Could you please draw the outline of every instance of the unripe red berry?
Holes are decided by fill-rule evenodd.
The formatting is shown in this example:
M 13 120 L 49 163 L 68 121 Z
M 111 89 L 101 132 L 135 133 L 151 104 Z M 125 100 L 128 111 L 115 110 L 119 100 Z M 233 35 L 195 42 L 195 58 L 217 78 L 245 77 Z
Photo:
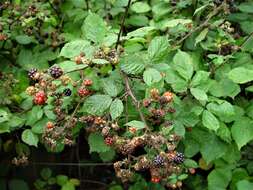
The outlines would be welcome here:
M 129 130 L 131 133 L 136 133 L 137 129 L 134 127 L 130 127 Z
M 93 81 L 89 79 L 85 79 L 83 82 L 83 85 L 86 86 L 91 86 L 93 83 Z
M 147 108 L 148 107 L 150 106 L 151 102 L 151 100 L 149 99 L 144 99 L 143 102 L 143 106 Z
M 46 103 L 47 99 L 47 97 L 44 91 L 39 91 L 39 92 L 35 94 L 34 99 L 35 100 L 33 100 L 36 105 L 42 105 Z
M 46 129 L 50 129 L 54 128 L 54 124 L 51 122 L 47 122 L 46 127 L 48 128 Z
M 189 171 L 190 174 L 195 174 L 196 172 L 195 168 L 190 168 Z
M 113 138 L 111 137 L 106 137 L 104 141 L 106 145 L 110 145 L 109 146 L 113 144 Z
M 152 177 L 151 180 L 152 183 L 159 183 L 161 180 L 161 178 L 157 177 Z
M 78 94 L 80 97 L 84 97 L 90 95 L 90 91 L 88 89 L 84 88 L 81 87 L 80 89 L 79 87 Z

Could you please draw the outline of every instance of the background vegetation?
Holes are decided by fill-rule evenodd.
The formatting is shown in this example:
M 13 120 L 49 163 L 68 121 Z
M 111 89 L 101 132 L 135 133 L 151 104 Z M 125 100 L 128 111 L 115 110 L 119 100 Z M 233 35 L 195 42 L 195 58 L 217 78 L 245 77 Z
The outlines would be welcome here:
M 0 190 L 27 190 L 31 189 L 44 190 L 59 189 L 66 190 L 83 189 L 138 190 L 142 189 L 243 190 L 253 189 L 252 175 L 253 171 L 252 153 L 253 127 L 253 107 L 252 100 L 253 84 L 253 0 L 231 0 L 80 0 L 13 0 L 0 3 L 0 158 Z

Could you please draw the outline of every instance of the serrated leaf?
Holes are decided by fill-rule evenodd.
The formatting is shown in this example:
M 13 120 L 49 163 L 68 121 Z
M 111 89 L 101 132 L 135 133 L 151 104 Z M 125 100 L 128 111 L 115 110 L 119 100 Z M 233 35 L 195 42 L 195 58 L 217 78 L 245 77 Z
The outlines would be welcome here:
M 185 79 L 187 80 L 191 79 L 193 72 L 193 66 L 192 59 L 189 54 L 180 50 L 178 50 L 178 51 L 174 57 L 173 60 L 173 66 L 175 69 L 179 74 L 181 76 Z
M 112 119 L 113 120 L 114 120 L 120 116 L 123 112 L 124 108 L 124 106 L 121 100 L 119 99 L 115 99 L 112 103 L 110 107 L 110 112 Z
M 20 44 L 26 45 L 32 42 L 32 38 L 30 36 L 24 35 L 19 35 L 15 37 L 16 41 Z
M 249 82 L 253 80 L 253 70 L 250 70 L 246 68 L 242 67 L 238 67 L 236 68 L 231 70 L 228 74 L 228 76 L 233 82 L 241 84 Z
M 155 37 L 151 42 L 148 48 L 148 54 L 150 58 L 153 62 L 156 62 L 162 59 L 168 52 L 169 43 L 167 37 Z
M 4 122 L 9 120 L 9 116 L 8 112 L 2 109 L 0 109 L 0 123 Z
M 120 91 L 121 90 L 114 81 L 115 80 L 109 79 L 108 78 L 103 80 L 102 81 L 102 86 L 105 93 L 113 97 L 116 97 Z
M 155 69 L 151 68 L 150 68 L 146 70 L 145 70 L 143 74 L 143 79 L 145 83 L 149 86 L 150 86 L 155 83 L 159 82 L 162 78 L 161 74 L 160 73 L 160 72 Z
M 103 115 L 106 110 L 110 107 L 112 100 L 112 98 L 110 96 L 106 95 L 95 95 L 88 97 L 85 101 L 82 108 L 82 112 L 83 111 L 93 115 L 97 115 L 99 116 Z
M 68 182 L 62 186 L 61 189 L 62 190 L 75 190 L 75 188 L 74 184 L 70 183 L 72 182 Z
M 77 65 L 75 62 L 71 61 L 65 61 L 60 63 L 59 62 L 58 66 L 63 69 L 64 73 L 69 73 L 75 71 L 82 70 L 80 69 L 85 69 L 85 68 L 89 66 L 85 64 L 83 64 Z
M 183 92 L 187 90 L 187 81 L 182 78 L 177 72 L 171 69 L 168 69 L 168 71 L 166 73 L 165 81 L 172 86 L 173 90 L 176 92 Z
M 191 82 L 191 86 L 194 87 L 199 86 L 197 85 L 205 84 L 208 79 L 209 79 L 209 74 L 211 73 L 204 71 L 197 71 L 195 75 L 193 77 Z
M 238 182 L 237 181 L 236 188 L 237 186 L 237 190 L 248 190 L 253 189 L 253 183 L 245 179 L 246 180 L 242 180 Z
M 253 2 L 243 2 L 245 3 L 241 3 L 238 7 L 240 11 L 247 13 L 253 13 Z
M 142 56 L 138 54 L 131 54 L 127 56 L 126 56 L 121 59 L 120 64 L 121 70 L 128 74 L 133 74 L 133 75 L 142 73 L 145 67 L 145 62 Z
M 116 154 L 115 150 L 111 148 L 109 149 L 111 150 L 104 152 L 100 152 L 99 155 L 102 161 L 105 162 L 112 161 L 114 158 Z
M 96 43 L 98 43 L 102 42 L 107 32 L 106 24 L 105 23 L 103 19 L 98 15 L 90 12 L 88 16 L 86 18 L 84 22 L 82 27 L 82 31 L 85 37 L 90 40 Z
M 232 173 L 230 169 L 228 168 L 220 168 L 213 170 L 208 176 L 208 190 L 223 190 L 227 189 L 227 185 L 228 186 L 230 181 L 232 177 Z
M 202 101 L 207 101 L 208 99 L 208 97 L 206 93 L 204 93 L 206 92 L 202 90 L 197 88 L 191 88 L 190 91 L 191 93 L 197 100 Z
M 231 129 L 232 136 L 236 143 L 239 149 L 240 149 L 250 141 L 253 140 L 253 129 L 252 124 L 253 126 L 253 121 L 247 117 L 243 117 L 236 121 L 235 121 Z
M 131 10 L 137 13 L 145 13 L 151 10 L 150 6 L 145 2 L 138 2 L 134 3 L 131 7 Z
M 97 133 L 93 133 L 91 134 L 90 134 L 88 138 L 88 142 L 90 147 L 90 151 L 89 151 L 90 153 L 95 152 L 101 153 L 102 152 L 106 152 L 110 150 L 110 147 L 108 146 L 104 143 L 104 139 L 101 134 Z
M 134 120 L 132 121 L 131 121 L 125 124 L 125 126 L 128 126 L 136 128 L 137 130 L 142 129 L 146 127 L 144 122 L 135 120 Z
M 201 31 L 197 37 L 195 39 L 195 45 L 194 43 L 195 46 L 206 38 L 206 36 L 209 30 L 210 29 L 206 28 L 205 29 Z
M 191 159 L 185 159 L 184 161 L 184 165 L 188 168 L 198 168 L 198 163 L 195 161 Z
M 23 141 L 24 142 L 31 146 L 35 146 L 37 147 L 39 139 L 37 135 L 32 132 L 32 130 L 28 129 L 27 129 L 23 131 L 21 137 Z
M 219 122 L 217 118 L 210 112 L 206 110 L 204 110 L 203 113 L 202 118 L 202 122 L 205 127 L 211 130 L 217 131 L 219 127 Z
M 31 111 L 30 110 L 27 114 L 27 118 L 26 125 L 30 125 L 31 126 L 41 119 L 43 115 L 43 110 L 41 106 L 34 106 Z
M 68 58 L 72 58 L 76 56 L 80 55 L 80 53 L 86 53 L 88 52 L 90 47 L 90 43 L 88 41 L 84 40 L 75 40 L 65 44 L 61 50 L 60 55 L 58 56 L 62 56 Z

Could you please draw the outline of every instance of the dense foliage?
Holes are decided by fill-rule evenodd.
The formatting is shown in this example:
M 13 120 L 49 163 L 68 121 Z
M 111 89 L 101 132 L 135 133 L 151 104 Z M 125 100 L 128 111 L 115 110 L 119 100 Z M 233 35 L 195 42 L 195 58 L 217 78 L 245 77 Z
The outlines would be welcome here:
M 252 101 L 253 85 L 253 0 L 231 0 L 97 0 L 13 0 L 0 3 L 0 157 L 0 189 L 21 190 L 35 189 L 39 190 L 60 189 L 64 190 L 87 189 L 81 174 L 87 171 L 79 165 L 111 165 L 110 172 L 113 176 L 106 184 L 105 189 L 115 190 L 126 189 L 135 190 L 140 189 L 245 190 L 253 189 L 252 173 L 253 107 Z M 43 155 L 61 154 L 78 146 L 77 158 L 71 161 L 78 167 L 78 174 L 71 176 L 66 173 L 55 175 L 50 167 L 59 164 L 54 160 L 36 174 L 38 179 L 30 182 L 23 178 L 21 173 L 38 160 L 33 156 L 36 151 L 47 151 Z M 90 155 L 82 159 L 79 154 L 86 145 Z M 19 174 L 10 179 L 14 169 Z M 96 173 L 105 177 L 106 173 Z M 94 183 L 105 185 L 99 181 Z

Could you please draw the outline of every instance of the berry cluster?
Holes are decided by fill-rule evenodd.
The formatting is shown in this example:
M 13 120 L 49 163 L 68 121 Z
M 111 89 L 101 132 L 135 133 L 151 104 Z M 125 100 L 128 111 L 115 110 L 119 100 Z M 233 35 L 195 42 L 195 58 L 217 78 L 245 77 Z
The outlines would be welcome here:
M 172 93 L 168 91 L 162 94 L 164 95 L 160 96 L 159 90 L 155 88 L 150 90 L 150 98 L 144 99 L 143 102 L 143 107 L 147 108 L 148 109 L 150 114 L 151 114 L 149 118 L 148 118 L 151 123 L 155 125 L 159 125 L 163 123 L 161 122 L 164 122 L 164 118 L 167 113 L 174 113 L 176 110 L 170 106 L 173 101 L 173 93 Z
M 164 163 L 164 158 L 162 156 L 158 155 L 154 158 L 153 163 L 154 165 L 159 167 L 163 165 Z

